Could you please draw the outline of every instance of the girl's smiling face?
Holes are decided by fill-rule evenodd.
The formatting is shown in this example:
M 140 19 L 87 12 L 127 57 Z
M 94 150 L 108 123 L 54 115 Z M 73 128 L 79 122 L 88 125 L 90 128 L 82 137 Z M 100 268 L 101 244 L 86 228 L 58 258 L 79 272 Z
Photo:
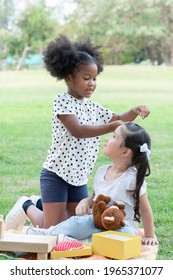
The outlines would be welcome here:
M 74 73 L 75 74 L 70 75 L 66 78 L 66 82 L 68 87 L 68 93 L 73 96 L 77 99 L 90 98 L 96 87 L 96 78 L 98 73 L 98 69 L 96 64 L 92 63 L 94 64 L 90 64 L 80 65 L 80 66 L 79 70 Z

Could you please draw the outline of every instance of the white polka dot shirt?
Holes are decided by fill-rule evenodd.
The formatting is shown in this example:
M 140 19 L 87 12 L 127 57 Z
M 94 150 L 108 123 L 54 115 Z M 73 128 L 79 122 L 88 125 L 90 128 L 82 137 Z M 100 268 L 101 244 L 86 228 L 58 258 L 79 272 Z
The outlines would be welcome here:
M 99 137 L 87 138 L 75 138 L 65 127 L 58 117 L 58 115 L 69 114 L 75 114 L 79 118 L 80 124 L 91 125 L 101 124 L 109 122 L 113 115 L 113 112 L 103 107 L 98 103 L 88 99 L 79 100 L 67 93 L 58 95 L 55 99 L 53 108 L 52 125 L 52 144 L 48 151 L 47 161 L 43 165 L 43 167 L 55 173 L 62 178 L 67 182 L 72 185 L 76 186 L 80 186 L 86 184 L 88 180 L 88 176 L 90 175 L 92 171 L 97 158 L 99 146 Z

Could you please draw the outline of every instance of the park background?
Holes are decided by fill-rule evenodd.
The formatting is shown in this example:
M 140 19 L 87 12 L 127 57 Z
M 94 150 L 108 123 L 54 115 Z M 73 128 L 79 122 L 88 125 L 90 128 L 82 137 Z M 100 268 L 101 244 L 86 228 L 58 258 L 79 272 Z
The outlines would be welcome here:
M 147 178 L 149 199 L 154 213 L 156 232 L 160 243 L 158 259 L 173 260 L 173 232 L 172 228 L 173 220 L 173 196 L 172 192 L 173 176 L 173 150 L 172 146 L 173 130 L 173 12 L 173 0 L 119 0 L 97 1 L 86 0 L 56 1 L 32 1 L 0 0 L 0 102 L 1 106 L 0 115 L 0 212 L 5 217 L 20 195 L 40 194 L 39 179 L 42 163 L 46 160 L 47 151 L 51 143 L 51 118 L 53 101 L 56 95 L 66 90 L 65 84 L 54 79 L 45 71 L 42 58 L 46 44 L 62 32 L 73 40 L 77 40 L 82 36 L 89 36 L 93 42 L 102 45 L 105 63 L 104 72 L 99 75 L 97 81 L 97 88 L 92 98 L 98 101 L 103 105 L 117 112 L 122 112 L 139 104 L 146 104 L 152 112 L 145 121 L 137 117 L 137 122 L 143 126 L 150 134 L 152 139 L 151 175 Z M 91 193 L 94 175 L 98 167 L 109 162 L 107 158 L 102 155 L 102 146 L 106 136 L 102 136 L 99 156 L 93 173 L 89 179 L 89 188 Z

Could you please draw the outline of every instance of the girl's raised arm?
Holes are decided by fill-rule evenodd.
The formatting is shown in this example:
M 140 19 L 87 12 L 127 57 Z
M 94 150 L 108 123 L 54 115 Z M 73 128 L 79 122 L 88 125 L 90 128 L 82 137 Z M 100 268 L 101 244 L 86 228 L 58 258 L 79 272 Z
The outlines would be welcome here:
M 142 119 L 146 118 L 150 113 L 149 109 L 144 105 L 140 105 L 140 106 L 135 107 L 126 112 L 122 113 L 123 114 L 118 114 L 114 113 L 113 118 L 112 116 L 111 122 L 113 121 L 120 120 L 125 121 L 123 122 L 134 121 L 138 115 L 142 117 Z

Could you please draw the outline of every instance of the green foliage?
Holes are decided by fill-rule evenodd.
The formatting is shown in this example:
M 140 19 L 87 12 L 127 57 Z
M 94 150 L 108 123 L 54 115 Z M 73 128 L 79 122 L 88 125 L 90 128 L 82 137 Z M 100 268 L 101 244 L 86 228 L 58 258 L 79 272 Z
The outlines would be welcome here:
M 122 64 L 126 64 L 133 63 L 135 60 L 135 58 L 133 54 L 131 53 L 125 52 L 121 52 L 119 56 L 119 64 L 121 65 Z
M 9 255 L 0 253 L 0 260 L 16 260 L 18 259 Z
M 41 46 L 43 49 L 43 45 L 54 32 L 54 27 L 58 25 L 57 24 L 51 17 L 50 12 L 49 10 L 45 8 L 45 1 L 39 0 L 37 4 L 29 4 L 26 9 L 23 13 L 18 21 L 18 25 L 20 28 L 22 32 L 22 36 L 23 44 L 32 47 L 35 51 L 40 49 Z
M 52 37 L 54 37 L 58 29 L 58 24 L 56 20 L 52 18 L 52 11 L 45 6 L 45 0 L 41 0 L 37 1 L 33 4 L 29 2 L 24 11 L 18 15 L 16 19 L 11 15 L 13 11 L 15 15 L 15 9 L 12 4 L 12 6 L 9 4 L 14 1 L 9 0 L 7 1 L 1 1 L 0 11 L 3 15 L 2 22 L 0 19 L 0 59 L 4 59 L 11 54 L 16 62 L 16 64 L 20 62 L 18 69 L 22 69 L 22 64 L 24 60 L 27 53 L 39 53 L 41 54 L 45 46 Z M 11 9 L 6 9 L 9 5 Z M 21 57 L 21 61 L 19 60 Z
M 4 0 L 0 0 L 0 61 L 5 59 L 7 54 L 9 50 L 8 50 L 10 45 L 11 35 L 11 33 L 8 28 L 9 22 L 9 18 L 12 17 L 13 13 L 13 1 L 11 0 L 6 1 Z
M 60 33 L 64 33 L 74 39 L 84 36 L 90 36 L 93 41 L 103 45 L 106 54 L 105 61 L 108 64 L 117 64 L 128 63 L 134 57 L 133 62 L 137 63 L 143 59 L 149 60 L 153 64 L 166 64 L 173 65 L 173 0 L 142 0 L 138 1 L 134 0 L 111 0 L 107 1 L 77 0 L 73 0 L 76 5 L 76 9 L 69 15 L 65 17 L 62 16 L 63 6 L 69 2 L 64 0 L 62 6 L 58 0 L 53 9 L 47 7 L 45 0 L 31 1 L 23 1 L 28 4 L 22 14 L 16 12 L 16 8 L 12 0 L 0 0 L 0 57 L 1 59 L 10 54 L 15 54 L 16 57 L 21 55 L 23 50 L 27 45 L 30 49 L 29 52 L 41 52 L 48 41 Z
M 53 100 L 56 94 L 66 91 L 65 83 L 56 81 L 46 71 L 34 70 L 36 71 L 4 72 L 0 72 L 0 91 L 1 105 L 0 118 L 1 122 L 0 139 L 0 168 L 1 172 L 0 181 L 0 213 L 5 216 L 16 201 L 20 195 L 25 195 L 40 194 L 39 179 L 42 164 L 45 160 L 47 155 L 47 150 L 51 144 L 51 120 Z M 137 123 L 141 124 L 150 133 L 152 141 L 151 174 L 147 179 L 149 199 L 154 213 L 156 232 L 160 243 L 158 259 L 173 260 L 173 240 L 172 231 L 173 217 L 171 213 L 173 212 L 173 197 L 172 193 L 173 171 L 173 148 L 172 144 L 173 126 L 173 116 L 172 112 L 173 102 L 173 68 L 169 67 L 121 66 L 117 67 L 113 66 L 107 66 L 97 79 L 97 88 L 93 98 L 105 106 L 119 113 L 139 104 L 147 104 L 152 112 L 146 120 L 136 119 Z M 94 175 L 97 168 L 102 165 L 109 163 L 109 159 L 102 154 L 102 146 L 107 135 L 101 137 L 101 144 L 98 159 L 93 173 L 89 179 L 89 189 L 91 194 Z
M 9 17 L 13 15 L 13 8 L 14 10 L 13 0 L 0 0 L 0 29 L 2 28 L 6 28 L 7 30 L 8 26 L 9 22 L 8 23 Z
M 78 6 L 72 18 L 73 25 L 76 18 L 76 14 L 81 14 L 80 23 L 76 21 L 75 32 L 77 35 L 86 34 L 90 36 L 95 42 L 100 42 L 104 47 L 109 48 L 109 51 L 114 53 L 115 57 L 114 61 L 115 65 L 120 63 L 119 56 L 121 52 L 128 54 L 134 52 L 139 53 L 141 49 L 142 51 L 145 50 L 145 56 L 154 64 L 155 62 L 159 64 L 165 62 L 173 65 L 173 49 L 172 45 L 173 27 L 173 2 L 161 0 L 154 1 L 142 0 L 138 1 L 132 0 L 124 0 L 94 1 L 90 0 L 86 1 L 82 0 L 76 0 Z

